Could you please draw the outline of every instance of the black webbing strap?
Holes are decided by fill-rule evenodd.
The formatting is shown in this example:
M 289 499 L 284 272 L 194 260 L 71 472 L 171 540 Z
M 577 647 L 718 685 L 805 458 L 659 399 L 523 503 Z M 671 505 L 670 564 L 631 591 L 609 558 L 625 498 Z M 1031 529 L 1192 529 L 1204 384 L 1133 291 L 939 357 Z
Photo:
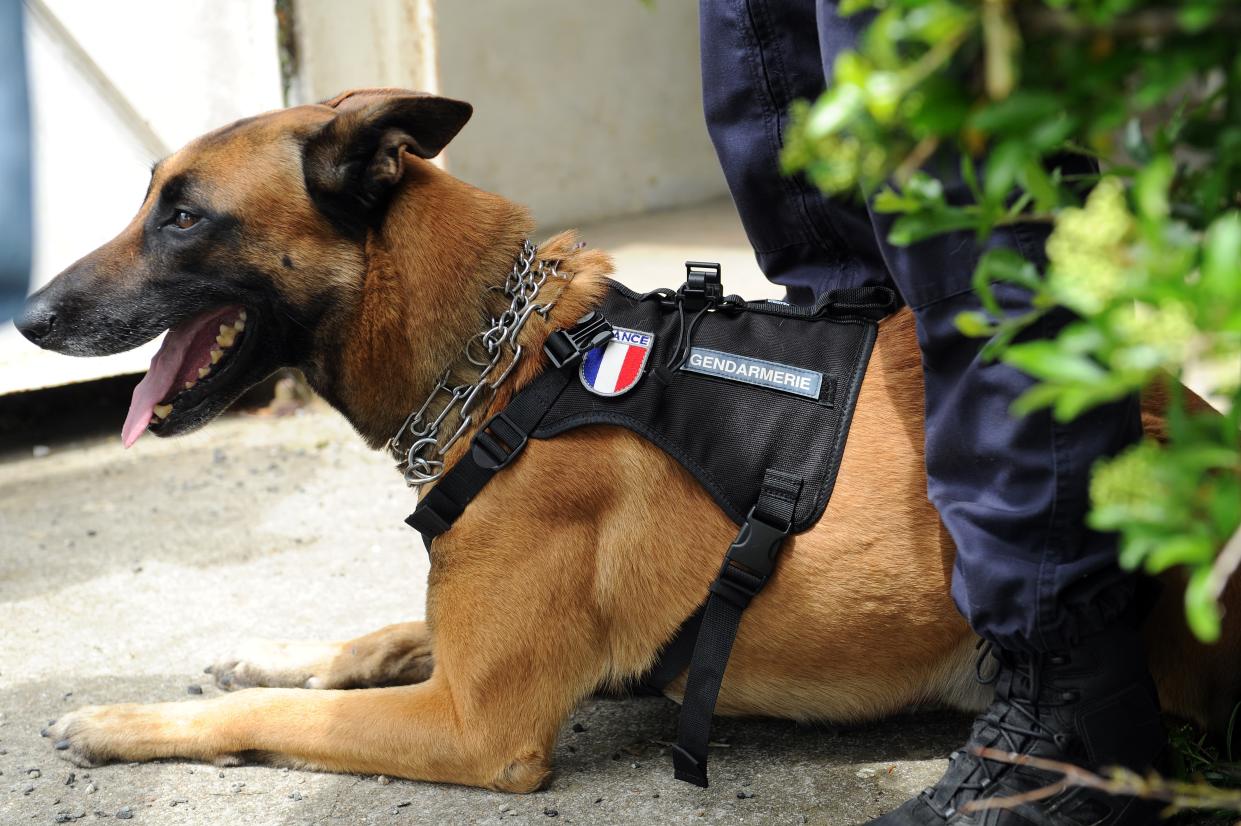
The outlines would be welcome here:
M 749 513 L 737 538 L 731 546 L 715 581 L 711 584 L 705 610 L 694 648 L 681 709 L 677 745 L 673 747 L 675 778 L 703 787 L 707 786 L 707 754 L 712 716 L 742 614 L 751 601 L 762 589 L 772 574 L 780 547 L 789 533 L 804 480 L 769 468 L 765 474 L 759 498 Z
M 429 551 L 434 538 L 449 530 L 465 509 L 497 472 L 513 461 L 526 445 L 529 435 L 538 425 L 574 376 L 573 369 L 548 369 L 518 393 L 503 410 L 487 422 L 474 436 L 470 449 L 419 502 L 414 512 L 406 519 L 406 523 L 420 532 Z

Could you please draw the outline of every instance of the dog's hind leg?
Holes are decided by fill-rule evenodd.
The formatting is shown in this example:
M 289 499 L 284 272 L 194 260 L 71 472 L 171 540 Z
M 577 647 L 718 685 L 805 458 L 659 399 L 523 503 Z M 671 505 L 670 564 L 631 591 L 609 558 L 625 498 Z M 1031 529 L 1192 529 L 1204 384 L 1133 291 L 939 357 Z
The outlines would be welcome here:
M 367 688 L 414 684 L 425 680 L 432 674 L 433 662 L 431 635 L 424 622 L 408 622 L 389 626 L 347 642 L 288 642 L 261 640 L 245 641 L 233 652 L 217 661 L 207 669 L 219 687 L 226 690 L 261 687 L 332 689 Z

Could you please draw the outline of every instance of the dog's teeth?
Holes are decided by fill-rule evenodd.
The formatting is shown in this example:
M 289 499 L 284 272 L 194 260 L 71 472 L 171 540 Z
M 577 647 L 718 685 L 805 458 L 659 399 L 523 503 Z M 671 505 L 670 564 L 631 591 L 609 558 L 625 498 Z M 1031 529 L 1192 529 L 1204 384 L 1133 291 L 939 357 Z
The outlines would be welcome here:
M 186 381 L 184 384 L 184 388 L 182 389 L 186 390 L 190 389 L 194 386 L 195 382 L 191 381 Z
M 243 322 L 247 320 L 247 314 L 245 308 L 239 311 L 238 319 Z
M 163 404 L 161 405 L 156 405 L 153 410 L 154 415 L 161 420 L 166 418 L 171 412 L 174 407 L 170 404 Z
M 210 372 L 210 367 L 201 367 L 198 371 L 198 378 L 201 379 L 207 376 Z
M 217 344 L 224 348 L 231 346 L 234 342 L 237 331 L 230 325 L 220 325 L 220 332 L 216 339 Z
M 237 332 L 242 332 L 245 327 L 245 323 L 244 319 L 239 317 L 233 324 L 233 329 Z
M 218 363 L 222 356 L 222 350 L 213 348 L 210 352 L 210 360 L 212 365 Z

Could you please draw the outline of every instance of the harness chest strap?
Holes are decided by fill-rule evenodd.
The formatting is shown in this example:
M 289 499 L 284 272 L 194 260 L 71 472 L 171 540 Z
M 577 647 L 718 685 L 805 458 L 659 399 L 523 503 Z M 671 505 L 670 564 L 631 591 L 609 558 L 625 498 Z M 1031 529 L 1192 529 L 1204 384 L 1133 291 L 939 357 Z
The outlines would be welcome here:
M 470 449 L 440 480 L 433 488 L 422 496 L 415 510 L 405 521 L 422 535 L 429 553 L 433 539 L 449 530 L 477 495 L 498 472 L 512 462 L 524 448 L 531 434 L 573 378 L 572 370 L 561 367 L 546 371 L 519 392 L 503 410 L 483 425 L 473 438 Z

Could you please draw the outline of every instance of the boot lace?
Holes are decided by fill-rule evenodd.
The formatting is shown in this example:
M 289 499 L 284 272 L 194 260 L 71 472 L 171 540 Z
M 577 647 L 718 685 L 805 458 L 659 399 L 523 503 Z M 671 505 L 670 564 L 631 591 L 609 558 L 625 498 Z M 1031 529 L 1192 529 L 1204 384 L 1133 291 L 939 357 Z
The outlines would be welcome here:
M 987 642 L 980 640 L 975 668 L 978 681 L 984 685 L 996 684 L 1001 674 L 1007 671 L 1012 675 L 1004 691 L 997 690 L 995 701 L 976 721 L 969 746 L 994 748 L 1016 754 L 1026 753 L 1037 742 L 1052 744 L 1062 750 L 1068 746 L 1069 735 L 1050 729 L 1039 715 L 1040 707 L 1063 705 L 1076 699 L 1070 692 L 1050 697 L 1041 697 L 1041 672 L 1048 655 L 1016 655 L 998 648 Z M 949 768 L 939 785 L 925 789 L 919 797 L 939 815 L 946 819 L 952 817 L 962 803 L 976 798 L 1003 775 L 1019 767 L 982 758 L 967 749 L 951 754 Z M 983 674 L 988 658 L 996 662 L 991 674 Z

